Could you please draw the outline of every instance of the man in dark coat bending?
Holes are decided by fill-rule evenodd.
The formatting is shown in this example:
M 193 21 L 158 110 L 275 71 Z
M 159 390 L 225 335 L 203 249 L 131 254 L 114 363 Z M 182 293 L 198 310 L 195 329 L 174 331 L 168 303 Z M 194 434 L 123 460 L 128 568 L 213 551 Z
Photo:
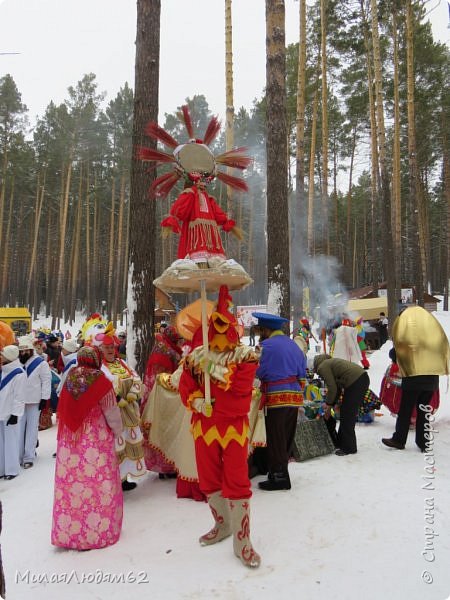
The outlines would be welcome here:
M 332 358 L 328 355 L 324 354 L 314 357 L 314 370 L 324 381 L 328 389 L 326 402 L 328 407 L 323 418 L 327 419 L 330 415 L 332 406 L 337 403 L 343 391 L 343 396 L 340 408 L 340 424 L 337 439 L 339 447 L 336 451 L 337 456 L 343 456 L 349 454 L 355 454 L 357 450 L 355 428 L 359 407 L 369 386 L 370 382 L 367 372 L 360 366 L 349 361 L 337 358 Z

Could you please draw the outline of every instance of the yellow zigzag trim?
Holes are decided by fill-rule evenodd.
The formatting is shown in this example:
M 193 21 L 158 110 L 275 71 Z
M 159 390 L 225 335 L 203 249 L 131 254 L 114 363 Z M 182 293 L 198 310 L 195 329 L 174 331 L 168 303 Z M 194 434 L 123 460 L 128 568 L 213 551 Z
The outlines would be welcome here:
M 192 429 L 194 440 L 200 437 L 202 437 L 208 446 L 216 439 L 224 450 L 231 440 L 237 441 L 240 446 L 244 446 L 248 439 L 248 432 L 249 428 L 247 424 L 244 425 L 242 433 L 240 435 L 234 426 L 229 426 L 224 436 L 220 435 L 216 425 L 208 429 L 207 433 L 203 433 L 201 421 L 197 421 Z

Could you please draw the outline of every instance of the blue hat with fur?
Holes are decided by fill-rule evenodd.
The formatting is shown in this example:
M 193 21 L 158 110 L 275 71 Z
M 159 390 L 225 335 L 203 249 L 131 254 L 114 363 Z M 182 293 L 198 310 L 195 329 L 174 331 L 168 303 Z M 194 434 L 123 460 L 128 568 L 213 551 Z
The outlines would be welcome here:
M 253 312 L 252 316 L 258 319 L 257 325 L 260 327 L 264 327 L 272 330 L 276 330 L 281 329 L 284 323 L 289 323 L 288 319 L 281 317 L 277 315 L 266 313 Z

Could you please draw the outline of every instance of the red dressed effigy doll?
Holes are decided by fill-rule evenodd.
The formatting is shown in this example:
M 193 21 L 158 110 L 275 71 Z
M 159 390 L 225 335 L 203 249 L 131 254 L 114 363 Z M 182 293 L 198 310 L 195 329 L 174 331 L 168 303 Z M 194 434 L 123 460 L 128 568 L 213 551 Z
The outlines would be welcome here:
M 251 163 L 251 159 L 244 154 L 245 148 L 236 148 L 215 157 L 209 147 L 220 130 L 220 122 L 213 116 L 208 125 L 203 140 L 195 137 L 188 106 L 183 106 L 181 118 L 185 124 L 189 139 L 187 143 L 180 143 L 153 121 L 147 125 L 146 134 L 172 150 L 172 154 L 146 147 L 138 147 L 137 156 L 140 160 L 162 164 L 173 163 L 174 169 L 156 178 L 150 188 L 150 197 L 166 197 L 181 177 L 188 185 L 179 195 L 170 209 L 169 214 L 161 223 L 165 234 L 171 231 L 180 235 L 177 259 L 190 259 L 196 263 L 207 264 L 209 259 L 216 257 L 222 260 L 226 259 L 219 230 L 232 233 L 242 240 L 242 232 L 220 207 L 212 196 L 207 193 L 206 186 L 216 177 L 231 188 L 243 191 L 248 189 L 244 180 L 218 170 L 217 165 L 240 169 L 244 169 Z
M 253 548 L 250 539 L 249 515 L 251 491 L 247 462 L 248 452 L 249 412 L 254 378 L 258 364 L 256 355 L 251 347 L 240 344 L 236 319 L 229 309 L 231 299 L 226 286 L 221 286 L 217 306 L 210 319 L 208 333 L 209 349 L 199 345 L 186 358 L 179 385 L 179 391 L 183 403 L 192 413 L 192 427 L 200 489 L 206 495 L 215 523 L 209 532 L 200 537 L 200 545 L 211 545 L 233 534 L 233 545 L 235 554 L 247 567 L 259 567 L 260 558 Z M 208 410 L 211 406 L 205 399 L 205 368 L 210 376 L 212 414 Z
M 180 259 L 189 258 L 195 262 L 205 262 L 216 256 L 225 260 L 225 253 L 220 234 L 220 227 L 226 232 L 235 230 L 236 225 L 235 221 L 229 218 L 216 202 L 214 198 L 208 194 L 203 184 L 199 183 L 184 190 L 178 197 L 170 209 L 170 215 L 161 222 L 161 226 L 170 228 L 173 232 L 180 234 L 177 256 Z

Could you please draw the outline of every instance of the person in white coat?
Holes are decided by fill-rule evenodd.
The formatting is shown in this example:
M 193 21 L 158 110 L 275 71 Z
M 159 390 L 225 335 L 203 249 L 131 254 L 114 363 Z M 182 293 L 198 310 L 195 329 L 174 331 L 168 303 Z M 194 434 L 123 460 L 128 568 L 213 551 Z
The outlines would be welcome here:
M 19 454 L 19 426 L 18 421 L 24 411 L 24 398 L 23 387 L 26 376 L 19 359 L 19 351 L 16 345 L 8 345 L 0 351 L 1 376 L 0 381 L 0 476 L 6 480 L 13 480 L 20 472 Z
M 78 342 L 73 338 L 64 340 L 62 346 L 62 350 L 61 352 L 62 360 L 64 364 L 64 368 L 61 374 L 60 382 L 56 391 L 59 397 L 65 381 L 69 372 L 73 367 L 77 366 L 77 354 L 79 347 Z
M 339 358 L 360 365 L 362 360 L 362 355 L 357 338 L 357 329 L 352 326 L 342 325 L 335 330 L 335 335 L 334 346 L 331 352 L 332 358 Z
M 26 377 L 24 388 L 24 413 L 20 419 L 20 434 L 19 450 L 20 462 L 25 469 L 32 467 L 35 459 L 40 411 L 46 406 L 51 394 L 51 373 L 50 368 L 45 359 L 35 353 L 33 342 L 33 338 L 29 336 L 23 336 L 18 338 L 19 357 L 25 371 Z

